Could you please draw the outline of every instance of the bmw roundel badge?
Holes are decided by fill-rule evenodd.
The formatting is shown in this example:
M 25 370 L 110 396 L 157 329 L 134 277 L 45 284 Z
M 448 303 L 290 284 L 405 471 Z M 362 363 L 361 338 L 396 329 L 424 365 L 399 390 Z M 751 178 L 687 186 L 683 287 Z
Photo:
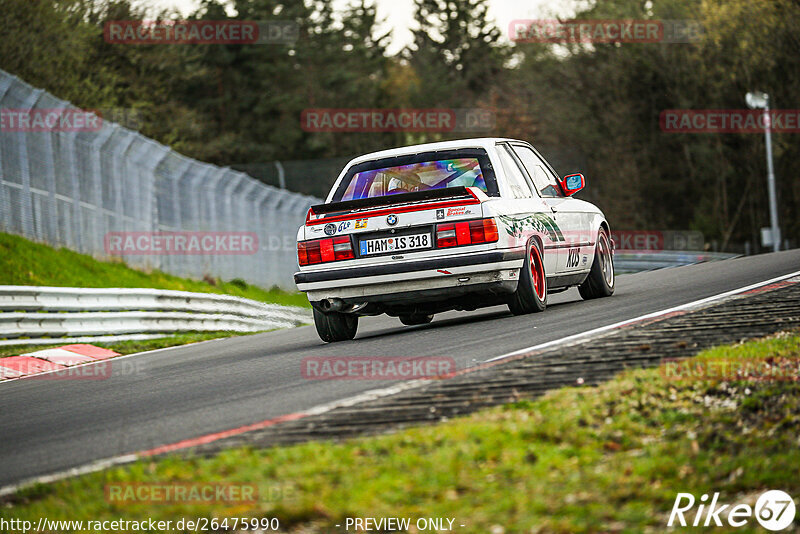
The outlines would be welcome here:
M 388 216 L 387 217 L 386 221 L 388 225 L 393 226 L 397 224 L 398 220 L 397 216 L 393 214 L 392 214 Z
M 324 233 L 327 235 L 331 236 L 335 234 L 336 232 L 336 225 L 332 223 L 329 223 L 325 225 L 324 229 Z

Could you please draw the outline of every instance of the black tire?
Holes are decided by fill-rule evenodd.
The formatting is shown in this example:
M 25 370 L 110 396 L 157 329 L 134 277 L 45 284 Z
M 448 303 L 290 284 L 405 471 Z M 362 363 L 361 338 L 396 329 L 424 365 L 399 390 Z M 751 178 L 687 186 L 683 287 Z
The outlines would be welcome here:
M 546 310 L 548 292 L 544 266 L 544 257 L 540 246 L 537 240 L 531 240 L 526 250 L 526 259 L 520 271 L 518 286 L 508 305 L 513 315 L 520 315 L 542 311 Z
M 401 323 L 408 326 L 428 324 L 433 320 L 434 316 L 433 314 L 428 315 L 415 314 L 411 315 L 399 315 L 399 319 Z
M 358 316 L 353 314 L 345 314 L 336 312 L 332 312 L 325 314 L 313 308 L 313 313 L 315 325 L 318 334 L 321 339 L 326 342 L 334 342 L 351 340 L 355 337 L 358 326 Z
M 611 296 L 614 292 L 615 286 L 615 278 L 613 262 L 613 253 L 607 231 L 602 227 L 598 233 L 597 243 L 593 263 L 589 275 L 583 283 L 578 286 L 579 292 L 582 298 L 586 300 Z

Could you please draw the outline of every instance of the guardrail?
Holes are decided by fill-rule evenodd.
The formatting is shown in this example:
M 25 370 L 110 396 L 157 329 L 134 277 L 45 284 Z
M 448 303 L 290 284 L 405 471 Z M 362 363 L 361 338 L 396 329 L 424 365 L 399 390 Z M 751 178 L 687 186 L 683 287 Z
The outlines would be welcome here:
M 154 289 L 33 287 L 29 286 L 0 286 L 0 345 L 41 344 L 68 342 L 109 341 L 162 337 L 176 332 L 207 331 L 253 332 L 300 325 L 311 321 L 311 311 L 305 308 L 267 304 L 243 298 L 225 295 Z
M 614 256 L 615 273 L 631 273 L 693 264 L 735 258 L 741 255 L 728 253 L 696 251 L 640 250 L 616 250 Z

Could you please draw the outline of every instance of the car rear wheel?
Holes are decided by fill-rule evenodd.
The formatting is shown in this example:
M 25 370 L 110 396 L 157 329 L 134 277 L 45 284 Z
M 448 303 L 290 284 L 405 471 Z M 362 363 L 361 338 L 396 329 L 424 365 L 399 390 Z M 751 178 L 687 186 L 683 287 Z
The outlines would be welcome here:
M 433 314 L 428 315 L 414 314 L 409 315 L 399 315 L 399 319 L 403 324 L 408 326 L 428 324 L 433 320 L 434 316 Z
M 314 308 L 313 311 L 315 326 L 319 336 L 324 342 L 334 342 L 350 340 L 354 338 L 356 334 L 358 326 L 358 316 L 353 314 L 345 314 L 337 312 L 323 313 Z
M 607 231 L 602 227 L 598 233 L 597 243 L 595 249 L 595 254 L 593 263 L 589 274 L 585 281 L 578 287 L 579 292 L 583 299 L 590 299 L 610 296 L 614 293 L 615 283 L 615 278 L 613 262 L 613 255 Z
M 546 308 L 547 298 L 547 284 L 544 267 L 543 255 L 538 242 L 535 240 L 529 243 L 525 261 L 520 272 L 518 286 L 508 305 L 513 314 L 519 315 L 542 311 Z

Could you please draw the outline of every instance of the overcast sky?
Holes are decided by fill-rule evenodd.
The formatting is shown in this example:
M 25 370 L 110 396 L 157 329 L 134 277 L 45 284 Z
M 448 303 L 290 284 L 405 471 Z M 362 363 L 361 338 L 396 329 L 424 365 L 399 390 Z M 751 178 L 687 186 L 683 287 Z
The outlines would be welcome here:
M 574 4 L 574 0 L 489 0 L 490 8 L 490 15 L 498 25 L 505 36 L 507 33 L 509 24 L 513 19 L 546 18 L 558 15 L 567 16 L 572 13 L 572 8 L 567 6 Z M 409 28 L 413 23 L 413 0 L 374 0 L 377 6 L 379 18 L 385 21 L 385 27 L 393 29 L 392 45 L 389 51 L 395 52 L 411 41 L 411 34 Z M 138 0 L 137 4 L 152 5 L 164 8 L 176 8 L 186 15 L 194 10 L 200 3 L 196 0 Z M 333 0 L 335 6 L 344 6 L 348 4 L 348 0 Z

